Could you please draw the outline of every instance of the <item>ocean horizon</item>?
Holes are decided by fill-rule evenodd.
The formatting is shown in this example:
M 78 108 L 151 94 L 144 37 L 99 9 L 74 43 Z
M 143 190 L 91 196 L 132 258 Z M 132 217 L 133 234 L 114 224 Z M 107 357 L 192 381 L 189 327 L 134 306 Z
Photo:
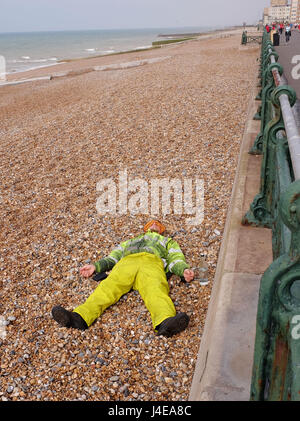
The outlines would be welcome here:
M 83 30 L 49 31 L 22 32 L 6 33 L 0 33 L 0 56 L 4 56 L 6 63 L 6 73 L 9 74 L 54 65 L 64 59 L 84 58 L 140 49 L 146 49 L 152 47 L 152 42 L 158 40 L 160 34 L 163 35 L 177 33 L 198 33 L 222 29 L 221 27 L 202 27 L 177 27 L 130 29 Z

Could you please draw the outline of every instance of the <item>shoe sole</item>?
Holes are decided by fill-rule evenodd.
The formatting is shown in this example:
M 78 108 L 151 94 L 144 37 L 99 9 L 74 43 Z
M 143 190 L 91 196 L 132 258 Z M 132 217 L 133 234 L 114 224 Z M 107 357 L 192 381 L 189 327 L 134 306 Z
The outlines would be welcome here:
M 189 317 L 187 314 L 183 313 L 179 313 L 174 317 L 170 319 L 161 330 L 159 330 L 158 334 L 159 336 L 164 335 L 162 336 L 170 337 L 181 332 L 181 331 L 185 330 L 189 323 Z
M 52 309 L 52 315 L 55 321 L 64 327 L 70 327 L 71 325 L 71 321 L 70 316 L 68 313 L 68 311 L 61 307 L 57 306 Z

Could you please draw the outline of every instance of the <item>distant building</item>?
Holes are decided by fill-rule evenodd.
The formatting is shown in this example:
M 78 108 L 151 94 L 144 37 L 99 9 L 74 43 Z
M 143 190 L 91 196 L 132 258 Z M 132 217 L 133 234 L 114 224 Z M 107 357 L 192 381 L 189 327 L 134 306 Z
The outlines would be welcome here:
M 264 26 L 268 24 L 269 24 L 269 9 L 270 9 L 269 7 L 265 7 L 264 9 L 263 16 L 263 22 Z
M 276 6 L 286 6 L 288 5 L 288 1 L 286 0 L 271 0 L 271 7 Z
M 291 22 L 294 23 L 297 21 L 297 16 L 298 4 L 298 0 L 291 0 L 291 4 L 290 19 Z
M 281 22 L 290 21 L 291 7 L 290 5 L 286 6 L 274 6 L 270 8 L 270 14 L 271 22 Z
M 291 20 L 291 14 L 292 6 L 290 3 L 289 5 L 287 0 L 271 0 L 271 6 L 264 9 L 264 15 L 263 17 L 264 25 L 269 24 L 276 22 L 290 22 Z M 300 0 L 292 0 L 294 9 L 295 7 L 295 2 L 297 2 L 297 6 L 299 1 Z
M 291 12 L 290 21 L 293 23 L 300 23 L 300 0 L 292 0 L 291 3 Z
M 270 0 L 271 4 L 270 7 L 264 8 L 263 21 L 264 25 L 269 24 L 276 22 L 283 22 L 300 23 L 300 0 Z

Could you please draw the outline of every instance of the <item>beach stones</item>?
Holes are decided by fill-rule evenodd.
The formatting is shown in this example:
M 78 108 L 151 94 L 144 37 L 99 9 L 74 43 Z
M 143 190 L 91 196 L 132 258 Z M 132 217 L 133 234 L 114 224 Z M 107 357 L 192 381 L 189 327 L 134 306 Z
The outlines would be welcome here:
M 228 38 L 194 41 L 161 49 L 63 64 L 58 69 L 62 72 L 74 71 L 73 77 L 63 77 L 15 86 L 1 87 L 0 168 L 2 186 L 0 208 L 2 227 L 0 231 L 0 321 L 1 382 L 0 400 L 162 400 L 175 401 L 188 400 L 189 393 L 206 316 L 234 178 L 253 80 L 257 67 L 258 50 L 249 50 L 241 55 L 239 51 L 240 37 L 240 33 Z M 186 224 L 187 215 L 173 213 L 159 216 L 181 246 L 191 267 L 196 268 L 196 281 L 185 285 L 173 275 L 170 295 L 178 311 L 186 312 L 191 318 L 188 328 L 172 338 L 156 337 L 146 305 L 136 291 L 129 292 L 86 331 L 79 331 L 58 327 L 51 315 L 51 307 L 61 305 L 70 310 L 83 302 L 97 286 L 98 282 L 80 277 L 78 270 L 85 262 L 97 260 L 106 255 L 120 242 L 139 233 L 151 214 L 98 215 L 96 208 L 97 183 L 103 179 L 111 179 L 117 186 L 119 170 L 126 169 L 130 179 L 142 179 L 149 187 L 155 178 L 204 180 L 204 220 L 196 226 Z M 94 66 L 118 66 L 115 70 L 83 72 Z M 147 59 L 147 65 L 119 68 L 123 64 Z M 39 74 L 44 75 L 50 69 L 41 69 Z

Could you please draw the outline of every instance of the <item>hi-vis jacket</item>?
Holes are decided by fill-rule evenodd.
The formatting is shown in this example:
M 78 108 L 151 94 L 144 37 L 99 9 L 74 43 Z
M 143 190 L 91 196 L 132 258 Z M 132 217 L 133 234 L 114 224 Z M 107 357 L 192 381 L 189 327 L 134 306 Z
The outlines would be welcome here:
M 177 242 L 171 238 L 165 237 L 155 232 L 148 231 L 138 236 L 121 243 L 118 247 L 113 250 L 108 256 L 94 263 L 97 272 L 105 272 L 110 270 L 124 257 L 133 254 L 145 252 L 156 255 L 163 261 L 165 272 L 170 272 L 181 277 L 183 276 L 184 270 L 189 268 L 184 256 Z

